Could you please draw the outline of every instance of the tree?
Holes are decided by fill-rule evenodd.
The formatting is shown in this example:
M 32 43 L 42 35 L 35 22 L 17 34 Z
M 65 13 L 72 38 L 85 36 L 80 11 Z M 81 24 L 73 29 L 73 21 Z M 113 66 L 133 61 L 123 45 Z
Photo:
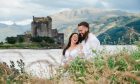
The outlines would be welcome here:
M 49 37 L 43 37 L 43 40 L 47 43 L 54 43 L 55 42 L 53 38 Z
M 33 42 L 42 42 L 43 38 L 42 40 L 42 37 L 36 36 L 38 37 L 32 37 L 31 40 Z
M 0 45 L 3 45 L 5 43 L 1 42 L 0 41 Z
M 20 36 L 18 39 L 19 44 L 20 43 L 24 42 L 24 37 Z
M 15 37 L 7 37 L 6 39 L 7 43 L 11 44 L 15 44 L 17 40 L 17 38 Z

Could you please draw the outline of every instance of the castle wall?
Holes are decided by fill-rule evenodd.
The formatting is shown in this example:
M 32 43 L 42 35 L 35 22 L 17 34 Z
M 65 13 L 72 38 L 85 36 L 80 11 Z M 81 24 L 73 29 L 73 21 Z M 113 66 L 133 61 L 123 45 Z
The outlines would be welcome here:
M 52 26 L 52 21 L 50 17 L 44 17 L 46 18 L 42 17 L 33 17 L 33 21 L 31 25 L 32 27 L 32 36 L 45 36 L 52 37 L 53 36 L 52 33 L 52 28 L 51 30 Z
M 58 33 L 57 29 L 52 29 L 52 21 L 51 17 L 47 16 L 48 17 L 33 17 L 33 20 L 31 24 L 31 29 L 32 35 L 33 37 L 38 36 L 42 36 L 51 37 L 56 38 L 54 39 L 58 42 L 56 43 L 63 44 L 64 44 L 64 34 L 62 33 Z

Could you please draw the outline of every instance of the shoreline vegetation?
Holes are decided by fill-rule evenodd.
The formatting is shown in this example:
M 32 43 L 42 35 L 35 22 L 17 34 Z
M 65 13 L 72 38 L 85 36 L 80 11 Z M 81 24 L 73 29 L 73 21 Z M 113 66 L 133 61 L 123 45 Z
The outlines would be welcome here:
M 41 49 L 39 50 L 46 49 L 63 49 L 64 45 L 57 44 L 51 43 L 34 43 L 36 42 L 32 43 L 34 42 L 30 43 L 31 42 L 27 43 L 26 42 L 24 43 L 17 43 L 13 44 L 5 43 L 0 43 L 0 49 L 39 49 L 37 50 Z M 121 44 L 117 44 L 118 47 L 119 46 L 135 46 L 139 45 L 139 42 L 138 42 L 134 44 L 129 44 L 131 45 L 127 44 L 125 45 Z M 105 45 L 110 46 L 116 46 L 116 45 L 112 45 L 104 44 L 101 46 L 107 46 Z
M 39 36 L 33 37 L 28 38 L 28 39 L 21 35 L 21 36 L 16 35 L 18 36 L 16 37 L 7 37 L 5 40 L 5 42 L 0 42 L 0 49 L 61 49 L 63 47 L 63 43 L 57 42 L 55 38 L 49 37 L 44 36 L 44 37 Z
M 61 49 L 62 47 L 62 45 L 51 43 L 47 44 L 49 43 L 19 43 L 13 44 L 3 43 L 5 44 L 0 44 L 0 49 Z
M 30 40 L 26 41 L 25 42 L 25 38 L 21 37 L 17 38 L 18 37 L 7 37 L 6 40 L 6 42 L 0 42 L 0 49 L 63 49 L 63 48 L 65 45 L 65 43 L 61 44 L 61 43 L 55 41 L 53 38 L 49 37 L 32 37 Z M 103 40 L 105 41 L 101 41 L 102 43 L 100 44 L 105 45 L 113 45 L 111 46 L 116 45 L 138 45 L 140 44 L 139 40 L 133 39 L 134 40 L 130 39 L 129 38 L 128 43 L 123 42 L 124 40 L 125 39 L 120 39 L 120 37 L 118 41 L 114 41 L 114 44 L 110 44 L 107 42 L 110 42 L 106 39 Z M 125 41 L 127 41 L 126 39 Z
M 36 77 L 26 72 L 25 67 L 26 64 L 22 61 L 24 60 L 18 60 L 17 63 L 19 68 L 17 70 L 15 67 L 15 63 L 12 61 L 9 62 L 11 63 L 9 66 L 5 63 L 0 63 L 0 84 L 103 84 L 101 83 L 108 84 L 139 84 L 140 82 L 140 46 L 138 46 L 138 49 L 134 51 L 130 52 L 126 50 L 123 50 L 118 53 L 114 54 L 107 53 L 103 51 L 96 53 L 98 52 L 93 51 L 96 55 L 96 57 L 86 60 L 78 57 L 74 60 L 70 62 L 69 66 L 66 68 L 65 68 L 61 66 L 55 69 L 55 72 L 52 72 L 52 65 L 50 68 L 51 71 L 49 73 L 52 75 L 48 78 L 42 78 Z

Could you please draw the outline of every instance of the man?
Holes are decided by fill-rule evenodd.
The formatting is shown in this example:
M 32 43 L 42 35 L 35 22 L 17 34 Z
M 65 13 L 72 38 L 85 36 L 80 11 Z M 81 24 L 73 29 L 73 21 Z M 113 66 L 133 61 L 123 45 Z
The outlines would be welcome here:
M 100 41 L 97 39 L 95 35 L 89 32 L 89 24 L 86 22 L 82 22 L 78 24 L 79 39 L 79 40 L 83 47 L 83 52 L 86 58 L 91 57 L 96 54 L 93 53 L 93 51 L 98 50 L 100 45 Z

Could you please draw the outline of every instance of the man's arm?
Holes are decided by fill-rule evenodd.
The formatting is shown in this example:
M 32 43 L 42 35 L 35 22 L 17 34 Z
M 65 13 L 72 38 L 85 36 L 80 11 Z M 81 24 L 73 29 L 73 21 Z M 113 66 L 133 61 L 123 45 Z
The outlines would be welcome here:
M 98 40 L 96 36 L 91 33 L 90 33 L 89 37 L 90 47 L 94 50 L 98 50 L 100 45 L 100 41 Z

